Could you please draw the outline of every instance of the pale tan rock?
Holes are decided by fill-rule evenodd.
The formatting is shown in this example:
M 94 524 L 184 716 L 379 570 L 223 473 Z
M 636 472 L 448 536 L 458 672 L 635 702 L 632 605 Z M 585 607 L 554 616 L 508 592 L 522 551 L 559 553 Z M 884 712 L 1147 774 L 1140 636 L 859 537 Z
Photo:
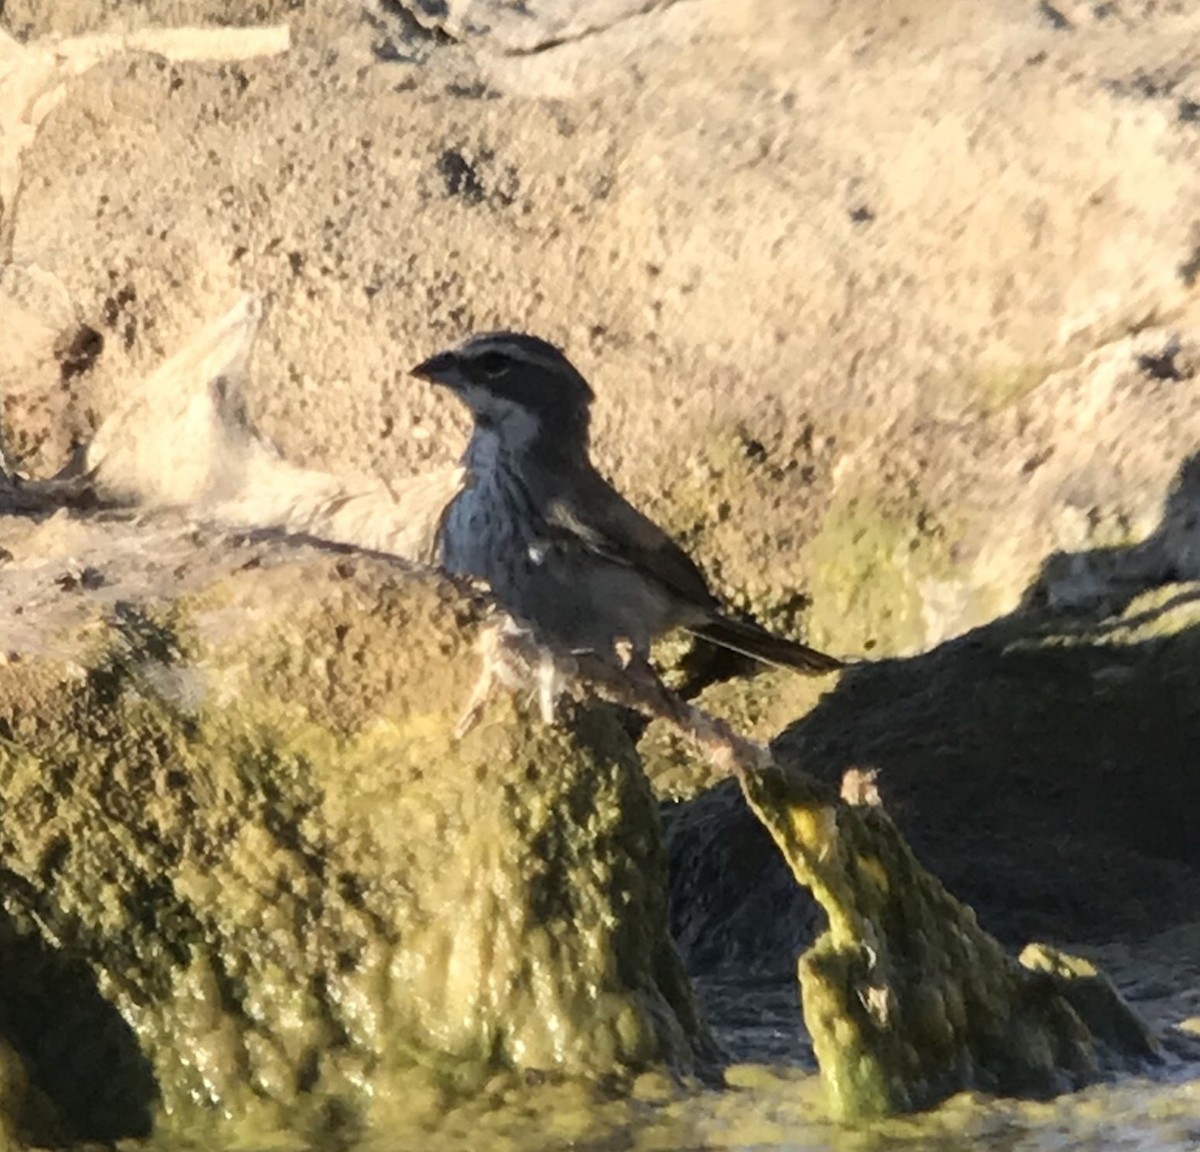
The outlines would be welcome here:
M 521 325 L 563 342 L 597 388 L 596 455 L 627 492 L 689 541 L 725 596 L 789 623 L 802 591 L 812 592 L 814 637 L 844 652 L 871 641 L 875 652 L 921 647 L 1017 600 L 1049 550 L 1073 545 L 1062 477 L 1025 509 L 1025 475 L 1005 462 L 1031 459 L 1054 434 L 1010 418 L 1014 405 L 1136 328 L 1187 329 L 1196 300 L 1197 139 L 1182 102 L 1198 98 L 1186 67 L 1200 41 L 1200 13 L 1138 4 L 1063 32 L 1030 4 L 799 5 L 773 0 L 736 5 L 696 0 L 623 17 L 532 54 L 483 34 L 448 44 L 386 6 L 369 19 L 333 6 L 299 16 L 291 53 L 230 68 L 131 59 L 93 68 L 45 125 L 25 161 L 39 191 L 18 222 L 18 252 L 56 274 L 109 345 L 75 404 L 103 418 L 235 290 L 271 299 L 246 389 L 246 411 L 288 462 L 320 473 L 398 481 L 453 462 L 466 432 L 460 412 L 405 373 L 413 362 L 472 328 Z M 1167 454 L 1153 469 L 1132 445 L 1128 476 L 1144 493 L 1096 487 L 1100 523 L 1159 505 L 1182 461 Z M 878 594 L 859 596 L 855 582 L 882 551 L 845 546 L 843 511 L 855 499 L 891 526 Z M 1083 407 L 1058 449 L 1081 460 L 1089 453 Z M 96 19 L 70 6 L 52 8 L 35 30 Z M 1096 477 L 1126 451 L 1119 435 L 1089 467 Z M 1153 437 L 1129 420 L 1124 435 L 1144 443 Z M 1011 563 L 988 536 L 1014 543 Z M 1060 528 L 1025 533 L 1022 518 Z
M 1193 397 L 1200 330 L 1155 330 L 1121 340 L 1092 354 L 1076 367 L 1051 376 L 1008 414 L 1008 429 L 977 460 L 963 463 L 938 493 L 957 518 L 957 564 L 921 583 L 929 646 L 1027 603 L 1068 610 L 1114 608 L 1142 587 L 1200 577 L 1200 492 L 1195 479 L 1200 414 Z
M 80 75 L 108 57 L 129 52 L 150 52 L 175 60 L 218 59 L 242 60 L 248 56 L 285 52 L 289 41 L 287 26 L 259 29 L 147 28 L 128 34 L 103 34 L 22 45 L 0 29 L 0 194 L 3 247 L 0 258 L 10 258 L 22 153 L 33 143 L 43 119 L 65 98 L 68 79 Z
M 380 481 L 336 475 L 299 467 L 284 460 L 247 419 L 244 401 L 246 368 L 262 316 L 261 302 L 250 295 L 207 326 L 147 378 L 101 426 L 88 447 L 86 465 L 103 495 L 146 509 L 173 507 L 194 518 L 243 529 L 275 529 L 420 561 L 432 560 L 437 523 L 445 506 L 461 487 L 462 471 L 454 466 L 399 482 L 391 489 Z
M 0 483 L 12 470 L 4 440 L 13 438 L 14 410 L 17 438 L 30 440 L 20 455 L 34 457 L 34 466 L 51 462 L 43 471 L 55 472 L 69 460 L 79 419 L 59 385 L 60 373 L 45 371 L 51 356 L 62 362 L 64 352 L 78 360 L 79 371 L 90 364 L 102 345 L 96 333 L 85 330 L 87 358 L 71 352 L 74 311 L 70 295 L 54 272 L 27 261 L 18 271 L 12 271 L 13 247 L 22 182 L 22 156 L 35 140 L 43 120 L 66 98 L 68 82 L 109 57 L 144 51 L 172 60 L 233 59 L 285 51 L 290 41 L 287 26 L 248 29 L 154 28 L 45 40 L 22 45 L 0 27 L 0 313 L 5 321 L 0 333 L 0 397 L 5 403 L 5 418 L 0 420 Z
M 74 304 L 58 277 L 37 265 L 0 264 L 0 465 L 0 476 L 4 471 L 3 461 L 10 456 L 21 461 L 22 467 L 37 466 L 39 456 L 62 460 L 70 450 L 71 426 L 70 396 L 63 365 L 79 330 Z M 87 361 L 81 354 L 80 367 Z
M 261 317 L 260 301 L 247 296 L 147 377 L 102 424 L 88 446 L 87 468 L 96 472 L 99 483 L 110 494 L 145 506 L 168 505 L 191 506 L 210 503 L 240 492 L 245 487 L 245 475 L 258 457 L 271 451 L 256 438 L 239 403 L 242 380 Z

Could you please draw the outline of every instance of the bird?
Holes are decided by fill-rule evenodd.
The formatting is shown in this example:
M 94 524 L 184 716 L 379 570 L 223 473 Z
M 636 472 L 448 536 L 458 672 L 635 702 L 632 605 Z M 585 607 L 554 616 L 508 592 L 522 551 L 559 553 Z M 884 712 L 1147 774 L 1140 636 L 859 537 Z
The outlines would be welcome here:
M 843 661 L 730 614 L 718 601 L 695 562 L 670 535 L 630 503 L 596 468 L 589 453 L 593 389 L 560 348 L 541 338 L 517 330 L 476 334 L 411 368 L 411 375 L 450 392 L 468 411 L 474 424 L 462 461 L 464 484 L 442 512 L 434 552 L 443 571 L 484 580 L 500 607 L 532 626 L 546 640 L 572 653 L 648 661 L 652 641 L 677 628 L 763 663 L 818 676 L 844 668 Z

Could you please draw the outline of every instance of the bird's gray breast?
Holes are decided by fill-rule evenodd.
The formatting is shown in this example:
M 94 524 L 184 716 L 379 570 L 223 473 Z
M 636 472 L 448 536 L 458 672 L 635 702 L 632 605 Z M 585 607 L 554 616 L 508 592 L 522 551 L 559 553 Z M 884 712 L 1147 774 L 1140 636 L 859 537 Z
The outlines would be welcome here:
M 522 576 L 516 558 L 534 543 L 536 521 L 531 503 L 503 454 L 496 436 L 478 431 L 473 438 L 464 461 L 467 474 L 465 486 L 448 508 L 441 527 L 440 549 L 442 566 L 448 571 L 473 576 L 487 581 L 499 595 Z
M 555 492 L 556 480 L 541 475 L 520 461 L 508 458 L 494 438 L 477 432 L 464 461 L 468 474 L 467 486 L 455 499 L 443 519 L 440 542 L 441 561 L 445 570 L 486 580 L 500 605 L 541 629 L 547 637 L 575 650 L 610 651 L 616 639 L 628 639 L 644 651 L 652 638 L 670 625 L 670 598 L 665 589 L 633 567 L 597 554 L 581 540 L 548 527 L 542 512 Z

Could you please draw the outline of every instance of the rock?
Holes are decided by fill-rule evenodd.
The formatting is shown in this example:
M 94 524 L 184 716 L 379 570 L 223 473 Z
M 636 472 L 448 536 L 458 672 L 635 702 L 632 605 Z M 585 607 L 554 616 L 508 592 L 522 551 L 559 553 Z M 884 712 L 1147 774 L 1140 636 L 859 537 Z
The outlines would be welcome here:
M 47 475 L 74 441 L 99 425 L 96 494 L 159 509 L 143 524 L 74 514 L 87 491 L 27 484 L 0 499 L 28 516 L 3 520 L 0 665 L 17 698 L 74 708 L 95 682 L 120 689 L 97 713 L 153 736 L 101 762 L 99 736 L 76 732 L 86 788 L 47 743 L 19 782 L 90 829 L 111 789 L 186 845 L 178 859 L 160 832 L 119 840 L 120 868 L 102 877 L 107 927 L 187 955 L 99 955 L 85 938 L 86 976 L 137 1022 L 129 1036 L 101 1012 L 75 1031 L 105 1037 L 104 1055 L 80 1060 L 121 1070 L 90 1135 L 109 1140 L 113 1115 L 149 1124 L 159 1070 L 169 1098 L 230 1099 L 247 1115 L 250 1084 L 295 1129 L 294 1085 L 311 1087 L 313 1129 L 361 1114 L 356 1087 L 393 1075 L 376 1026 L 334 1000 L 356 977 L 311 950 L 359 932 L 352 895 L 314 875 L 310 857 L 378 882 L 361 902 L 378 920 L 437 904 L 432 889 L 402 890 L 365 863 L 367 834 L 328 844 L 312 831 L 351 821 L 353 801 L 329 781 L 359 771 L 382 818 L 445 796 L 406 759 L 403 795 L 385 789 L 368 740 L 306 713 L 330 695 L 353 721 L 369 669 L 347 666 L 336 624 L 396 641 L 379 560 L 279 548 L 294 533 L 415 558 L 456 478 L 460 417 L 405 374 L 410 364 L 471 328 L 523 325 L 562 342 L 597 387 L 596 455 L 625 491 L 686 540 L 730 603 L 837 652 L 905 657 L 856 668 L 821 698 L 776 678 L 707 688 L 703 701 L 777 739 L 776 756 L 879 793 L 921 857 L 1006 934 L 1155 930 L 1192 901 L 1191 775 L 1181 770 L 1196 663 L 1185 626 L 1153 638 L 1144 629 L 1178 621 L 1195 566 L 1194 407 L 1198 192 L 1189 63 L 1200 40 L 1200 15 L 1162 5 L 1120 5 L 1119 19 L 1076 5 L 927 4 L 800 6 L 784 1 L 498 5 L 481 0 L 297 7 L 286 1 L 72 5 L 8 0 L 0 64 L 10 124 L 0 168 L 5 258 L 45 273 L 105 352 L 49 405 L 28 397 L 59 387 L 39 330 L 37 388 L 8 407 Z M 674 879 L 676 921 L 693 964 L 779 970 L 816 914 L 725 788 L 671 815 L 672 846 L 712 885 Z M 265 748 L 266 777 L 249 781 L 198 668 L 227 641 L 178 633 L 213 589 L 245 591 L 230 616 L 249 639 L 272 621 L 307 655 L 301 622 L 325 640 L 312 668 L 268 667 L 270 692 L 233 693 L 225 711 Z M 602 711 L 546 745 L 513 722 L 507 754 L 596 767 L 587 785 L 567 769 L 562 803 L 626 795 L 624 732 Z M 200 738 L 236 800 L 226 854 L 204 871 L 184 831 L 208 843 L 224 797 L 160 775 L 153 757 L 192 754 Z M 695 797 L 716 779 L 655 725 L 641 744 L 665 793 Z M 34 826 L 24 867 L 55 898 L 82 903 L 74 840 L 63 865 Z M 647 996 L 676 1004 L 675 1022 L 649 1025 L 668 1061 L 702 1049 L 670 970 Z M 453 691 L 434 652 L 418 686 L 408 665 L 363 704 Z M 20 891 L 32 975 L 77 924 L 32 916 Z M 1093 1066 L 1064 1009 L 1040 1070 Z M 280 740 L 258 708 L 297 731 L 296 779 L 279 780 Z M 177 20 L 290 20 L 290 29 L 153 28 Z M 225 882 L 232 905 L 179 876 L 180 860 Z M 750 879 L 770 925 L 728 914 Z M 64 1091 L 89 1081 L 50 1043 L 32 1067 L 69 1067 Z M 440 1086 L 470 1082 L 479 1065 L 435 1059 Z M 409 1004 L 390 973 L 356 1003 Z M 144 653 L 166 636 L 183 655 L 109 662 L 104 652 Z M 349 590 L 321 622 L 305 613 L 331 586 Z M 296 893 L 279 895 L 255 864 L 281 864 Z M 268 827 L 269 787 L 300 816 Z M 170 1016 L 174 987 L 194 991 L 192 1017 Z M 173 1041 L 203 1036 L 186 1068 Z M 311 769 L 306 740 L 335 750 Z M 572 1049 L 599 1054 L 613 1028 Z M 436 724 L 430 754 L 451 756 Z M 442 1050 L 413 1035 L 409 1055 Z M 361 954 L 379 956 L 373 920 Z M 392 842 L 377 857 L 401 874 Z
M 1193 579 L 1199 574 L 1196 526 L 1200 505 L 1192 475 L 1200 421 L 1187 395 L 1200 342 L 1200 329 L 1154 329 L 1116 341 L 1061 372 L 1051 374 L 955 441 L 927 428 L 903 452 L 887 457 L 882 479 L 878 468 L 885 451 L 865 455 L 850 469 L 806 555 L 813 566 L 813 633 L 817 642 L 839 633 L 850 650 L 911 654 L 986 623 L 1032 599 L 1065 610 L 1118 608 L 1122 594 L 1170 579 Z
M 1018 964 L 978 927 L 973 911 L 954 900 L 917 862 L 881 806 L 840 803 L 801 772 L 777 767 L 743 777 L 747 798 L 786 856 L 797 881 L 809 889 L 828 917 L 828 927 L 798 962 L 806 1022 L 834 1115 L 849 1121 L 927 1106 L 967 1088 L 1012 1095 L 1049 1095 L 1082 1085 L 1106 1071 L 1137 1069 L 1160 1052 L 1147 1028 L 1096 970 L 1046 949 L 1027 949 Z
M 79 323 L 74 305 L 58 278 L 35 265 L 0 264 L 0 313 L 4 318 L 3 336 L 0 340 L 0 429 L 3 433 L 2 453 L 24 471 L 44 474 L 55 471 L 69 457 L 76 441 L 82 439 L 83 429 L 71 426 L 75 412 L 71 397 L 75 378 L 89 369 L 104 346 L 99 332 Z
M 28 1075 L 21 1057 L 0 1037 L 0 1149 L 6 1152 L 22 1147 L 20 1139 L 22 1120 L 28 1088 Z M 7 988 L 6 995 L 12 995 Z
M 1180 75 L 1200 33 L 1197 14 L 1149 7 L 1066 34 L 1049 26 L 1034 5 L 921 4 L 800 9 L 785 0 L 736 5 L 700 0 L 630 14 L 644 5 L 407 5 L 407 11 L 467 39 L 452 43 L 385 6 L 296 10 L 287 54 L 234 64 L 111 56 L 78 78 L 21 156 L 28 188 L 14 235 L 14 256 L 56 274 L 107 347 L 77 396 L 75 420 L 110 414 L 140 380 L 237 291 L 271 300 L 245 401 L 250 419 L 292 462 L 328 474 L 404 478 L 453 461 L 463 444 L 460 417 L 404 373 L 419 357 L 475 328 L 524 325 L 564 343 L 598 390 L 598 459 L 651 514 L 684 534 L 726 597 L 767 617 L 811 622 L 812 640 L 840 651 L 914 652 L 982 622 L 1018 597 L 1048 551 L 1145 532 L 1195 431 L 1166 400 L 1118 383 L 1102 416 L 1107 463 L 1129 467 L 1122 493 L 1085 468 L 1090 360 L 1134 331 L 1194 328 L 1195 125 L 1178 116 L 1179 99 L 1196 97 Z M 127 31 L 182 10 L 166 0 L 145 9 L 6 5 L 5 20 L 30 39 L 110 22 Z M 286 5 L 221 7 L 223 13 L 281 18 Z M 1169 431 L 1157 466 L 1141 449 Z
M 841 676 L 807 677 L 785 669 L 766 669 L 747 660 L 735 676 L 708 684 L 693 699 L 705 712 L 727 721 L 736 732 L 766 743 L 802 715 L 812 711 L 826 695 L 836 694 Z M 685 802 L 719 787 L 728 776 L 690 740 L 676 728 L 658 719 L 649 724 L 637 744 L 655 792 L 665 799 Z
M 1111 980 L 1092 963 L 1043 944 L 1031 944 L 1020 953 L 1019 962 L 1026 969 L 1048 975 L 1056 992 L 1064 997 L 1087 1027 L 1095 1044 L 1110 1065 L 1120 1066 L 1139 1055 L 1147 1061 L 1160 1061 L 1163 1057 L 1162 1045 L 1144 1021 L 1132 1011 Z
M 71 394 L 70 381 L 91 367 L 105 345 L 100 330 L 78 321 L 72 297 L 57 275 L 34 261 L 12 262 L 19 201 L 23 186 L 23 159 L 44 121 L 66 96 L 68 82 L 106 59 L 131 52 L 150 51 L 172 60 L 243 57 L 286 50 L 288 28 L 262 29 L 143 28 L 128 34 L 115 33 L 73 37 L 50 43 L 21 44 L 0 27 L 0 308 L 6 321 L 0 346 L 0 398 L 4 407 L 0 423 L 0 481 L 12 471 L 11 455 L 35 472 L 46 476 L 62 470 L 87 431 L 86 402 Z
M 303 1130 L 369 1123 L 372 1099 L 437 1092 L 436 1083 L 481 1084 L 497 1069 L 598 1077 L 662 1064 L 682 1074 L 711 1068 L 713 1054 L 667 931 L 665 861 L 654 803 L 622 726 L 604 709 L 584 710 L 570 727 L 548 730 L 499 703 L 460 745 L 449 734 L 477 671 L 468 642 L 480 609 L 444 583 L 385 561 L 269 542 L 235 544 L 159 516 L 138 527 L 91 521 L 75 537 L 105 583 L 30 593 L 23 614 L 29 633 L 4 632 L 9 656 L 0 670 L 0 788 L 5 810 L 3 908 L 25 950 L 25 994 L 58 1009 L 57 1034 L 74 1036 L 76 1076 L 41 1084 L 81 1140 L 143 1133 L 152 1116 L 169 1125 L 200 1116 Z M 22 1052 L 45 1045 L 35 1015 L 7 1037 Z M 116 1113 L 85 1096 L 103 1058 Z M 74 983 L 64 982 L 58 950 L 80 961 Z M 105 1020 L 83 1014 L 100 997 L 120 1012 Z
M 1176 1027 L 1188 997 L 1160 989 L 1187 982 L 1200 870 L 1190 815 L 1199 802 L 1187 733 L 1195 728 L 1197 587 L 1173 583 L 1133 597 L 1112 617 L 1023 612 L 920 657 L 855 666 L 771 744 L 777 763 L 813 771 L 804 800 L 751 795 L 761 815 L 775 823 L 793 870 L 764 849 L 763 834 L 733 782 L 712 785 L 712 769 L 680 758 L 685 746 L 653 728 L 642 741 L 650 776 L 688 797 L 667 807 L 667 840 L 672 868 L 672 921 L 688 971 L 742 987 L 799 962 L 808 1028 L 829 1089 L 847 1111 L 900 1108 L 969 1086 L 1003 1092 L 1057 1092 L 1102 1073 L 1158 1059 L 1163 1049 L 1195 1058 Z M 1152 1030 L 1094 966 L 1036 945 L 1011 953 L 1001 948 L 1048 934 L 1094 951 L 1100 942 L 1129 941 L 1099 952 L 1124 978 L 1121 991 L 1152 1007 Z M 703 702 L 732 720 L 748 716 L 746 684 L 707 689 Z M 787 713 L 788 679 L 764 676 L 760 724 Z M 929 1006 L 962 1003 L 960 1024 Z M 1141 988 L 1150 957 L 1165 973 Z M 794 715 L 812 687 L 796 680 Z M 990 1028 L 1011 1038 L 1001 1044 L 981 1039 Z M 1162 941 L 1183 934 L 1171 952 Z
M 1196 584 L 1183 582 L 1141 592 L 1108 616 L 1101 610 L 1064 617 L 1040 609 L 1022 611 L 920 657 L 855 668 L 807 716 L 791 724 L 773 743 L 778 756 L 810 766 L 833 788 L 850 767 L 876 768 L 886 805 L 920 857 L 956 895 L 976 906 L 986 927 L 1013 943 L 1034 937 L 1089 941 L 1155 933 L 1194 914 L 1199 857 L 1189 813 L 1200 800 L 1185 734 L 1196 726 Z

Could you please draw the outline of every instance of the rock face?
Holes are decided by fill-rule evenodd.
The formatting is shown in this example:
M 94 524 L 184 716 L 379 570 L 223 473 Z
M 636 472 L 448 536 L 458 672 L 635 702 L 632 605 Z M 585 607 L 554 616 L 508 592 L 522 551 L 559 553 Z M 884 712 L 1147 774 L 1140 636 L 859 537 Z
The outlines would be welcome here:
M 21 440 L 40 475 L 55 471 L 68 444 L 43 424 L 62 408 L 80 436 L 117 406 L 137 379 L 240 290 L 270 301 L 246 399 L 250 416 L 295 464 L 397 479 L 452 460 L 461 446 L 461 418 L 405 370 L 471 328 L 523 325 L 563 342 L 598 389 L 597 455 L 625 489 L 687 538 L 725 595 L 840 652 L 916 652 L 1011 609 L 1048 554 L 1144 539 L 1200 429 L 1172 382 L 1137 367 L 1195 329 L 1200 149 L 1194 64 L 1200 16 L 1183 4 L 1117 3 L 1099 17 L 1032 3 L 795 4 L 790 0 L 501 4 L 472 0 L 443 4 L 76 4 L 9 1 L 2 19 L 33 48 L 48 34 L 126 32 L 124 46 L 72 81 L 21 152 L 25 189 L 13 227 L 13 259 L 58 277 L 83 323 L 104 337 L 104 352 L 65 397 L 55 374 L 25 384 Z M 234 61 L 235 28 L 212 58 L 138 54 L 148 24 L 178 20 L 289 22 L 292 47 L 285 54 Z
M 3 402 L 0 425 L 4 430 L 7 455 L 19 460 L 32 472 L 54 471 L 69 459 L 80 429 L 72 427 L 79 410 L 72 402 L 73 380 L 87 371 L 103 349 L 103 338 L 92 328 L 77 323 L 73 303 L 58 279 L 35 266 L 27 267 L 0 264 L 0 311 L 4 318 L 4 333 L 0 346 L 0 398 Z
M 623 730 L 605 710 L 584 712 L 570 730 L 529 727 L 501 703 L 457 746 L 449 732 L 477 670 L 467 642 L 479 609 L 443 583 L 382 562 L 267 544 L 234 547 L 165 526 L 117 531 L 123 574 L 59 589 L 62 597 L 91 603 L 91 622 L 55 632 L 52 606 L 45 606 L 40 649 L 11 650 L 0 674 L 0 792 L 4 796 L 2 986 L 20 992 L 0 1014 L 0 1027 L 78 1140 L 141 1134 L 160 1113 L 168 1125 L 216 1115 L 302 1130 L 367 1123 L 373 1094 L 393 1100 L 508 1068 L 580 1076 L 666 1064 L 685 1073 L 706 1067 L 712 1054 L 667 930 L 665 860 L 654 802 Z

